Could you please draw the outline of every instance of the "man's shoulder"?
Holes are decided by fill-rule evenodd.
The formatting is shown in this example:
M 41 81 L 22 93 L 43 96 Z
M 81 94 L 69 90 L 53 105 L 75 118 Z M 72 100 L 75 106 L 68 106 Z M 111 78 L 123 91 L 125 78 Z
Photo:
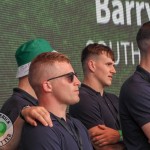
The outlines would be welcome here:
M 52 148 L 56 149 L 60 149 L 61 142 L 60 142 L 62 138 L 60 137 L 63 137 L 57 134 L 59 133 L 54 130 L 54 127 L 44 126 L 42 124 L 38 123 L 39 124 L 35 127 L 32 126 L 26 123 L 25 123 L 22 131 L 21 142 L 22 147 L 26 149 L 48 149 Z
M 80 94 L 89 94 L 90 89 L 86 86 L 82 84 L 80 88 L 79 87 Z
M 44 137 L 48 137 L 52 139 L 59 140 L 57 141 L 65 140 L 64 138 L 68 137 L 68 131 L 64 128 L 65 124 L 63 126 L 62 123 L 55 118 L 55 120 L 52 116 L 53 127 L 45 126 L 44 126 L 40 123 L 35 127 L 34 127 L 31 125 L 27 123 L 24 124 L 23 131 L 23 136 L 30 136 L 30 135 L 36 138 L 39 137 L 41 137 L 43 139 Z M 87 131 L 83 124 L 77 119 L 69 116 L 69 121 L 70 119 L 69 123 L 73 124 L 74 128 L 76 126 L 81 132 L 83 131 Z
M 58 136 L 59 133 L 57 129 L 58 128 L 56 124 L 55 123 L 54 121 L 53 123 L 54 125 L 52 126 L 54 127 L 44 126 L 40 123 L 38 121 L 38 125 L 35 127 L 27 123 L 24 124 L 23 130 L 23 134 L 24 136 L 28 136 L 30 135 L 36 137 L 40 137 L 42 138 L 47 137 L 58 138 L 59 140 L 60 136 L 59 134 Z
M 113 101 L 117 101 L 118 103 L 119 97 L 118 96 L 112 93 L 106 92 L 105 93 L 106 97 Z
M 19 112 L 20 110 L 24 105 L 23 100 L 22 102 L 22 97 L 21 99 L 18 95 L 14 94 L 17 92 L 13 92 L 13 93 L 5 102 L 2 106 L 1 111 L 3 113 L 7 115 L 8 115 L 9 118 L 9 115 L 13 114 L 11 113 L 15 114 L 15 112 Z
M 26 92 L 18 88 L 14 88 L 13 90 L 13 94 L 8 98 L 2 106 L 1 110 L 0 111 L 2 113 L 3 113 L 9 117 L 12 121 L 13 122 L 15 121 L 19 114 L 21 109 L 25 106 L 28 105 L 36 105 L 37 101 L 33 98 L 31 97 L 33 96 L 27 96 L 30 94 L 26 94 Z
M 14 103 L 19 103 L 23 100 L 26 100 L 28 96 L 32 96 L 30 95 L 26 92 L 23 90 L 18 88 L 14 88 L 13 91 L 12 95 L 8 98 L 4 104 L 7 103 L 5 104 L 9 103 L 16 104 Z
M 122 87 L 128 87 L 128 85 L 130 89 L 130 86 L 137 86 L 135 87 L 141 86 L 141 83 L 143 85 L 147 82 L 141 75 L 138 71 L 135 71 L 134 73 L 123 82 Z
M 100 93 L 95 91 L 95 90 L 88 86 L 82 83 L 82 84 L 79 90 L 79 96 L 81 101 L 83 100 L 81 99 L 86 99 L 87 102 L 88 100 L 91 101 L 92 100 L 93 102 L 93 99 L 97 99 L 97 98 L 100 94 Z
M 114 99 L 118 99 L 118 96 L 114 94 L 109 92 L 105 92 L 106 96 L 116 98 Z
M 140 72 L 135 71 L 129 78 L 125 80 L 121 87 L 120 94 L 123 94 L 124 96 L 127 95 L 125 96 L 132 94 L 130 95 L 137 94 L 142 94 L 146 92 L 150 93 L 150 86 L 149 82 L 146 81 L 139 73 Z
M 20 108 L 19 109 L 25 106 L 26 105 L 31 105 L 31 103 L 36 103 L 34 98 L 31 97 L 33 96 L 31 96 L 24 91 L 18 88 L 14 88 L 13 90 L 13 94 L 6 100 L 1 109 L 1 111 L 9 109 L 13 110 L 11 109 L 15 108 L 14 109 Z

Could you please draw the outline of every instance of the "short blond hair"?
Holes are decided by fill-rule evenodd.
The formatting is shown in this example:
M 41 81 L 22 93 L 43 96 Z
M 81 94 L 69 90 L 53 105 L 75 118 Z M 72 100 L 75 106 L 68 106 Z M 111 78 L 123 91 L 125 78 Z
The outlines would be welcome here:
M 70 62 L 69 58 L 65 55 L 61 53 L 55 52 L 46 52 L 44 53 L 43 53 L 37 56 L 31 63 L 29 70 L 29 74 L 28 76 L 29 82 L 31 85 L 31 86 L 34 90 L 36 94 L 38 93 L 41 87 L 42 81 L 44 77 L 44 75 L 50 70 L 48 69 L 52 69 L 52 67 L 51 67 L 54 63 L 59 62 L 63 62 L 70 63 Z

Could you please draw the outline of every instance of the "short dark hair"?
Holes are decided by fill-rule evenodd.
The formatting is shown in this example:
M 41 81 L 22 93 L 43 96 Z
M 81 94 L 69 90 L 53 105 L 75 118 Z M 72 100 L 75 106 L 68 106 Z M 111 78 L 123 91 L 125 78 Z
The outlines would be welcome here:
M 87 46 L 82 50 L 81 59 L 82 67 L 89 56 L 102 54 L 103 52 L 107 52 L 106 53 L 114 62 L 115 58 L 114 60 L 114 54 L 111 48 L 102 44 L 95 43 L 91 44 L 90 44 Z
M 141 55 L 143 55 L 146 51 L 147 53 L 147 51 L 150 47 L 150 21 L 149 21 L 145 23 L 140 27 L 140 28 L 137 34 L 136 38 L 137 44 L 140 50 Z

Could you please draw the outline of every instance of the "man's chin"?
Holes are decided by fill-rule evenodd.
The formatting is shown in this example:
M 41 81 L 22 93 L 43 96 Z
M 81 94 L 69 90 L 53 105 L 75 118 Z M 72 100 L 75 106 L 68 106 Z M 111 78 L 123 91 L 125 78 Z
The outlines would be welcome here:
M 110 82 L 106 84 L 106 87 L 108 87 L 112 85 L 112 82 Z
M 73 105 L 79 102 L 80 99 L 77 99 L 75 100 L 68 105 Z

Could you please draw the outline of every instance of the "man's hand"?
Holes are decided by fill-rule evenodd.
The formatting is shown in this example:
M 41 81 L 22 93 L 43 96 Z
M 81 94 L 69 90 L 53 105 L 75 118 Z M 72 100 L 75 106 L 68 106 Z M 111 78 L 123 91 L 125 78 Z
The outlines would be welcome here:
M 89 135 L 90 133 L 91 140 L 94 146 L 99 147 L 104 146 L 110 144 L 114 144 L 118 142 L 119 142 L 120 136 L 119 132 L 118 131 L 111 128 L 107 127 L 104 125 L 99 125 L 90 129 L 89 130 Z
M 22 109 L 21 113 L 22 115 L 28 123 L 34 126 L 37 126 L 37 122 L 35 121 L 37 121 L 41 122 L 44 126 L 48 126 L 48 124 L 51 128 L 53 126 L 52 121 L 51 121 L 49 112 L 43 107 L 39 106 L 30 106 L 32 107 L 27 107 Z

